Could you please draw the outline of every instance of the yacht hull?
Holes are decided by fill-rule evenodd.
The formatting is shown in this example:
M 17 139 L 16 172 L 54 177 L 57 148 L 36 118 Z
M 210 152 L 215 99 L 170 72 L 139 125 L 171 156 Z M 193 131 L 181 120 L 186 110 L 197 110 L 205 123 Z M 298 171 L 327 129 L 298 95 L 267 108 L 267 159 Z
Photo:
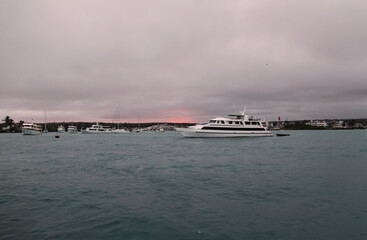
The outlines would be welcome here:
M 213 130 L 202 130 L 186 128 L 179 128 L 175 130 L 178 131 L 185 137 L 194 138 L 215 138 L 236 137 L 271 137 L 274 135 L 269 131 L 233 131 Z
M 24 135 L 41 135 L 42 133 L 43 132 L 29 129 L 22 129 L 23 136 Z

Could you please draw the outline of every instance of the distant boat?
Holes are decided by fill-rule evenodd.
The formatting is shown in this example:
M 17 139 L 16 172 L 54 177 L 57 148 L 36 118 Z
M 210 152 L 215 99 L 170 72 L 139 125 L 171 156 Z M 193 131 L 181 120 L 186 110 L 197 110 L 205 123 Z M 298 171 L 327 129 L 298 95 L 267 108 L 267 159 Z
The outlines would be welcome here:
M 68 126 L 67 131 L 69 133 L 77 133 L 78 131 L 76 126 Z
M 290 134 L 287 134 L 277 133 L 276 136 L 290 136 Z
M 58 125 L 57 132 L 60 133 L 64 133 L 65 131 L 65 127 L 61 125 L 59 127 Z
M 236 115 L 230 115 L 226 118 L 222 117 L 215 118 L 210 120 L 208 124 L 198 124 L 194 126 L 190 126 L 189 128 L 175 128 L 185 137 L 255 137 L 274 136 L 267 128 L 261 118 L 251 115 L 245 115 L 245 109 L 240 114 Z
M 111 128 L 110 127 L 106 127 L 101 125 L 97 122 L 97 124 L 93 125 L 90 127 L 83 130 L 82 129 L 82 133 L 87 134 L 104 134 L 113 133 Z
M 42 134 L 42 126 L 38 125 L 34 123 L 23 123 L 22 130 L 23 135 L 38 135 Z
M 128 133 L 130 132 L 124 129 L 120 129 L 118 128 L 116 129 L 112 129 L 112 133 Z

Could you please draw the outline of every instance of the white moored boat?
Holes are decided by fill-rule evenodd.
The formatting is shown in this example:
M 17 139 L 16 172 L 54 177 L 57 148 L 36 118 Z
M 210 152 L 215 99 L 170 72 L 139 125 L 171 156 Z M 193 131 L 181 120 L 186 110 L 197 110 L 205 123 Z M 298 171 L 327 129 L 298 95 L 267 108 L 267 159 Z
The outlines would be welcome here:
M 32 123 L 23 123 L 22 130 L 23 135 L 38 135 L 42 134 L 42 127 L 39 125 Z
M 130 133 L 130 132 L 124 129 L 118 129 L 120 128 L 116 129 L 112 129 L 112 132 L 115 133 Z
M 215 118 L 210 120 L 208 124 L 199 124 L 185 128 L 175 128 L 185 137 L 251 137 L 270 136 L 274 136 L 267 128 L 264 121 L 259 117 L 251 115 L 245 115 L 245 110 L 238 115 L 230 115 L 226 118 L 222 117 Z
M 78 131 L 76 126 L 68 126 L 67 131 L 69 133 L 77 133 L 77 131 Z
M 98 123 L 96 125 L 92 125 L 92 127 L 87 128 L 83 130 L 82 129 L 82 133 L 93 134 L 98 134 L 113 133 L 112 129 L 110 127 L 106 127 L 101 125 Z
M 58 125 L 57 132 L 60 133 L 64 133 L 65 131 L 65 127 L 61 125 L 59 127 Z

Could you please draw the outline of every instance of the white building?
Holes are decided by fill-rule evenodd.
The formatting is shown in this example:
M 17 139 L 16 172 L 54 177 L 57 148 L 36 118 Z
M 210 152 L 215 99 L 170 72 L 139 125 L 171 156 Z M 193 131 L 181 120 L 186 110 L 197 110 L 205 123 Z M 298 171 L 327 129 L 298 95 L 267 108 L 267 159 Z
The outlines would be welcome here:
M 325 127 L 325 128 L 329 125 L 325 122 L 327 121 L 314 121 L 312 120 L 309 122 L 305 124 L 308 125 L 318 127 Z

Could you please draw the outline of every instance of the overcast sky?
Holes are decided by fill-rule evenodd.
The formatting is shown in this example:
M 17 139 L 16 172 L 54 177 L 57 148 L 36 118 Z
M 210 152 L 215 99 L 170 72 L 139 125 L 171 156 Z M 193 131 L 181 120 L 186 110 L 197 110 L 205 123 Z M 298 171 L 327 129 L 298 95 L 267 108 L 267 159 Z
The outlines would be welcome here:
M 367 0 L 155 0 L 98 0 L 0 0 L 0 117 L 10 116 L 15 120 L 43 122 L 47 111 L 47 121 L 98 121 L 111 122 L 118 108 L 121 122 L 178 121 L 205 122 L 211 117 L 232 114 L 235 104 L 239 112 L 245 106 L 249 114 L 263 114 L 268 120 L 283 119 L 295 120 L 325 118 L 367 118 Z

